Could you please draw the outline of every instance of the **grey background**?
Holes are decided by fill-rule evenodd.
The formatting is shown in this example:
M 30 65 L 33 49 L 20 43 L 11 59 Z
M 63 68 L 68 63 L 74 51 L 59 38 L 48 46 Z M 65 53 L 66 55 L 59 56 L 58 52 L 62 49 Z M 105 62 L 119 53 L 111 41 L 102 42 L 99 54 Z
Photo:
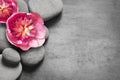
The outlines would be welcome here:
M 35 68 L 30 68 L 26 67 L 23 71 L 19 80 L 120 80 L 120 0 L 63 0 L 64 5 L 64 9 L 62 14 L 50 21 L 46 23 L 47 27 L 49 28 L 50 34 L 49 38 L 46 44 L 45 45 L 46 52 L 44 60 Z

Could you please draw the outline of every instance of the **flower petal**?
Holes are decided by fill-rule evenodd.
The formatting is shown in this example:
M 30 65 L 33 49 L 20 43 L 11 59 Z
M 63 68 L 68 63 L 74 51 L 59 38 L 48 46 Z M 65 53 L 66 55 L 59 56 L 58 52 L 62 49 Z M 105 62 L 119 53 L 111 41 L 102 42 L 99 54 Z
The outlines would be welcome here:
M 17 47 L 21 48 L 23 50 L 27 50 L 32 47 L 39 47 L 43 45 L 45 41 L 45 37 L 46 33 L 44 22 L 42 18 L 41 18 L 39 14 L 35 13 L 31 13 L 19 12 L 20 13 L 16 13 L 12 15 L 12 16 L 8 18 L 6 25 L 7 25 L 6 34 L 7 38 L 9 42 Z
M 42 40 L 37 39 L 39 40 L 35 39 L 31 41 L 30 40 L 29 46 L 33 47 L 37 47 L 42 46 L 45 41 L 45 39 L 40 39 Z
M 10 16 L 14 13 L 16 13 L 18 10 L 18 6 L 16 0 L 0 0 L 0 21 L 1 23 L 5 23 Z

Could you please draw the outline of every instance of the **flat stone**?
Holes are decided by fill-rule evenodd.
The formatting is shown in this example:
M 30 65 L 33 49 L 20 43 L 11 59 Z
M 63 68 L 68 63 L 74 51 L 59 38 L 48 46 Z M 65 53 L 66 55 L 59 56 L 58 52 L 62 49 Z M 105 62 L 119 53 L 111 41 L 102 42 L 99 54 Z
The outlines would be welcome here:
M 0 80 L 16 80 L 20 75 L 22 70 L 22 66 L 20 62 L 19 65 L 15 67 L 9 67 L 4 65 L 2 61 L 2 55 L 0 55 Z
M 45 27 L 46 31 L 46 34 L 45 38 L 47 39 L 49 36 L 49 31 L 47 27 Z
M 42 62 L 40 61 L 44 58 L 45 52 L 45 48 L 42 46 L 43 47 L 31 49 L 28 51 L 21 53 L 21 59 L 24 65 L 31 66 L 35 66 L 36 65 L 40 62 Z
M 18 52 L 15 50 L 11 48 L 7 48 L 5 49 L 4 49 L 2 53 L 4 62 L 12 66 L 16 65 L 15 66 L 18 64 L 19 64 L 20 60 L 20 56 Z
M 21 12 L 29 12 L 27 4 L 24 0 L 17 0 L 20 13 Z
M 0 24 L 0 51 L 1 51 L 6 48 L 11 47 L 6 37 L 6 33 L 5 32 L 6 28 L 5 24 Z
M 29 5 L 30 11 L 34 12 L 38 12 L 42 17 L 45 21 L 46 21 L 54 17 L 59 14 L 62 10 L 63 9 L 63 5 L 62 0 L 34 0 L 36 1 L 32 0 L 29 0 Z

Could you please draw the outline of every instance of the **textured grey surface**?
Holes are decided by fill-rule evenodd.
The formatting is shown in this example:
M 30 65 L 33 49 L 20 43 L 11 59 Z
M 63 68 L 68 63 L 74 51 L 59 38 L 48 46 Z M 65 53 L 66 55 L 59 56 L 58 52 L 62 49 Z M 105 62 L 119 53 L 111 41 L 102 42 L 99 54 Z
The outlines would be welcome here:
M 63 0 L 64 6 L 63 14 L 57 18 L 47 23 L 47 25 L 50 31 L 50 35 L 48 40 L 45 46 L 46 52 L 45 58 L 44 61 L 37 67 L 33 69 L 35 70 L 30 71 L 31 69 L 28 70 L 28 72 L 25 68 L 20 78 L 20 80 L 120 80 L 120 0 Z

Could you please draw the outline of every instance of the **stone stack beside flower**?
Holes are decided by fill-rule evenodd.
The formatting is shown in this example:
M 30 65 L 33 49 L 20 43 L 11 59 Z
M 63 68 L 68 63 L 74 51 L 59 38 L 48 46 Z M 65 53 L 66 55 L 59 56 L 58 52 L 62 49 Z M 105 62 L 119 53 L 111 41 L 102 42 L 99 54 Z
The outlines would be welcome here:
M 53 1 L 51 0 L 49 4 L 49 0 L 46 0 L 42 3 L 41 2 L 41 0 L 36 2 L 35 4 L 39 4 L 38 3 L 43 4 L 42 6 L 41 4 L 40 10 L 36 10 L 32 7 L 34 7 L 32 4 L 32 1 L 28 0 L 29 1 L 25 0 L 0 0 L 0 31 L 4 31 L 0 34 L 1 37 L 0 44 L 0 50 L 3 50 L 2 54 L 0 54 L 0 71 L 2 71 L 2 75 L 0 72 L 0 80 L 15 80 L 21 74 L 22 70 L 22 64 L 23 64 L 29 67 L 37 65 L 44 57 L 45 53 L 45 49 L 43 45 L 48 37 L 49 35 L 49 31 L 47 27 L 45 26 L 44 21 L 44 20 L 47 21 L 51 19 L 61 12 L 63 7 L 62 1 L 60 0 L 59 3 L 61 5 L 57 5 L 57 0 Z M 48 12 L 47 11 L 42 9 L 43 8 L 45 8 L 44 5 L 50 10 L 50 8 L 52 12 L 49 12 L 49 14 L 47 14 Z M 55 4 L 54 6 L 54 8 L 56 4 L 56 9 L 54 10 L 50 4 Z M 9 77 L 5 77 L 4 71 L 8 76 Z M 30 11 L 28 8 L 28 3 L 29 5 Z M 34 6 L 36 7 L 38 6 Z M 42 12 L 42 16 L 41 14 Z M 34 0 L 33 2 L 34 3 Z M 32 12 L 33 11 L 35 12 Z

